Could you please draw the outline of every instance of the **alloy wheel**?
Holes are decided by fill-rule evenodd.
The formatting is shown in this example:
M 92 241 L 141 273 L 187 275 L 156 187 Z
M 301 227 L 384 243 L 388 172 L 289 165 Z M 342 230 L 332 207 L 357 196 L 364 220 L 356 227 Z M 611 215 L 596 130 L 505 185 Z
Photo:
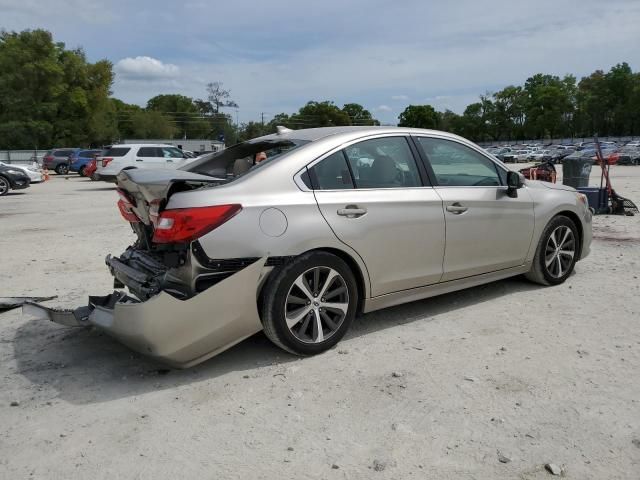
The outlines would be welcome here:
M 319 343 L 328 339 L 340 328 L 346 317 L 349 306 L 349 296 L 347 286 L 343 277 L 335 269 L 319 266 L 310 269 L 299 275 L 287 293 L 285 308 L 285 318 L 288 329 L 299 341 L 306 343 Z
M 9 184 L 7 180 L 1 177 L 0 178 L 0 196 L 6 194 L 9 190 Z
M 564 276 L 571 267 L 576 251 L 576 243 L 573 231 L 567 225 L 561 225 L 554 230 L 548 238 L 545 250 L 545 267 L 548 273 L 554 278 L 558 279 Z

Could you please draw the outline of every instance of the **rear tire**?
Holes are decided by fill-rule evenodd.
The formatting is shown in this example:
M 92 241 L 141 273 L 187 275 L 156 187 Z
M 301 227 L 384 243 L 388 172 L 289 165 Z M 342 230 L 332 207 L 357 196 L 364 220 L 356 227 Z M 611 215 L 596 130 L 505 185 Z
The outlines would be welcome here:
M 69 169 L 68 165 L 64 164 L 58 164 L 60 165 L 56 166 L 55 170 L 58 175 L 64 175 L 68 174 L 69 170 Z
M 284 266 L 276 268 L 271 274 L 262 296 L 262 321 L 265 333 L 270 340 L 280 347 L 296 355 L 306 356 L 321 353 L 331 348 L 340 341 L 347 331 L 355 316 L 358 303 L 358 291 L 354 274 L 345 262 L 335 255 L 325 252 L 316 251 L 303 254 Z
M 576 225 L 570 218 L 559 214 L 551 220 L 541 235 L 531 269 L 525 276 L 530 281 L 546 286 L 562 284 L 570 276 L 575 266 L 579 253 L 580 239 Z
M 79 168 L 78 172 L 79 176 L 84 177 L 85 177 L 85 167 L 83 166 Z

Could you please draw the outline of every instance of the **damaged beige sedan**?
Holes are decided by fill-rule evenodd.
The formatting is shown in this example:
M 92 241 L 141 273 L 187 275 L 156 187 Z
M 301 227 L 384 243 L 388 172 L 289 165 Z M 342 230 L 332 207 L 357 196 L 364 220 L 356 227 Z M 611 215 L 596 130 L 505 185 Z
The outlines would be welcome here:
M 278 133 L 249 141 L 198 159 L 177 170 L 123 170 L 117 177 L 120 213 L 137 234 L 137 241 L 119 256 L 107 256 L 106 263 L 113 277 L 116 290 L 110 295 L 90 297 L 87 305 L 71 310 L 55 310 L 34 302 L 23 305 L 25 312 L 68 326 L 96 326 L 141 353 L 180 368 L 196 365 L 263 329 L 272 342 L 294 354 L 313 355 L 333 347 L 345 334 L 356 315 L 521 274 L 545 286 L 565 282 L 577 262 L 589 253 L 591 238 L 591 216 L 584 196 L 569 187 L 527 180 L 467 140 L 444 132 L 388 127 L 337 127 L 295 131 L 279 128 Z

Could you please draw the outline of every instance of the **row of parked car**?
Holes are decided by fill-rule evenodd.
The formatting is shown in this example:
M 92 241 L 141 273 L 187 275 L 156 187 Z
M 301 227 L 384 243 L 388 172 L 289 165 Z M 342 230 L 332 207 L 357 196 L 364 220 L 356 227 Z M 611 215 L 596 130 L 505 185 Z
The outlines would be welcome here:
M 510 146 L 496 146 L 486 147 L 485 150 L 506 163 L 535 162 L 542 162 L 561 163 L 566 159 L 572 159 L 588 157 L 597 163 L 595 142 L 581 142 L 574 144 L 551 145 L 531 144 L 526 144 Z M 633 141 L 623 144 L 607 141 L 601 141 L 600 145 L 603 156 L 609 165 L 640 165 L 640 141 Z
M 81 176 L 97 180 L 113 181 L 118 173 L 123 169 L 138 168 L 176 168 L 203 154 L 211 152 L 201 152 L 197 154 L 190 151 L 184 151 L 174 146 L 165 144 L 120 144 L 106 147 L 101 149 L 59 148 L 48 150 L 42 159 L 41 165 L 34 157 L 32 165 L 4 164 L 0 161 L 0 196 L 6 195 L 10 190 L 27 188 L 30 184 L 44 181 L 46 177 L 45 172 L 54 171 L 61 176 L 76 172 Z
M 105 147 L 101 149 L 60 148 L 47 151 L 42 160 L 42 167 L 61 175 L 72 173 L 77 173 L 81 176 L 90 178 L 94 180 L 112 180 L 119 171 L 124 168 L 175 168 L 194 158 L 207 152 L 196 153 L 180 149 L 172 145 L 164 144 L 120 144 Z
M 0 197 L 7 195 L 10 190 L 15 190 L 27 188 L 33 183 L 38 183 L 44 181 L 45 177 L 37 162 L 31 165 L 19 165 L 0 162 Z

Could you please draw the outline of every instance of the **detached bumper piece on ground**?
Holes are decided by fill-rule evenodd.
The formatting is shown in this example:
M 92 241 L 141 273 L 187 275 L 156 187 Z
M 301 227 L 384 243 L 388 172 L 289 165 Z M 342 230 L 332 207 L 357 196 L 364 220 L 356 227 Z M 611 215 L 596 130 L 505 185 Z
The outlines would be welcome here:
M 165 292 L 160 293 L 146 301 L 142 302 L 118 291 L 103 297 L 89 297 L 89 305 L 70 310 L 54 309 L 29 301 L 23 305 L 23 312 L 41 319 L 46 319 L 65 326 L 96 326 L 134 350 L 178 368 L 186 368 L 201 362 L 229 348 L 262 329 L 255 298 L 258 284 L 266 259 L 262 258 L 244 269 L 188 300 L 180 300 Z

